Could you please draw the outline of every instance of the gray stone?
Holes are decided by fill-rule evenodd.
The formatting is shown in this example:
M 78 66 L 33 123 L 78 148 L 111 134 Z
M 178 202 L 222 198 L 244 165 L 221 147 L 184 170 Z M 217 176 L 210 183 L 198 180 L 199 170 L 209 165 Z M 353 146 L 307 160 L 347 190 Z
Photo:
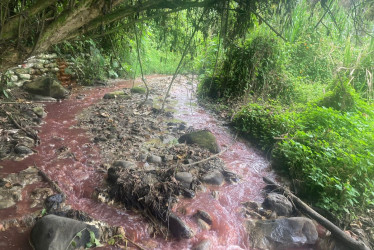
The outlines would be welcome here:
M 181 181 L 182 186 L 186 188 L 189 188 L 191 183 L 192 183 L 193 177 L 191 173 L 187 172 L 177 172 L 175 175 L 175 179 L 179 181 L 180 183 Z
M 23 68 L 18 68 L 14 69 L 14 72 L 19 75 L 22 74 L 29 74 L 31 73 L 31 69 L 29 68 L 25 68 L 21 67 Z
M 100 232 L 95 226 L 79 221 L 68 218 L 56 216 L 57 215 L 47 215 L 36 222 L 36 223 L 31 232 L 30 239 L 31 244 L 33 245 L 33 249 L 43 250 L 46 249 L 76 249 L 81 247 L 85 249 L 86 244 L 90 242 L 90 232 L 94 233 L 97 240 L 100 236 Z M 77 236 L 78 233 L 82 233 L 80 237 Z M 74 241 L 76 243 L 71 243 Z
M 168 224 L 170 232 L 177 238 L 181 238 L 188 239 L 193 237 L 194 236 L 194 232 L 181 220 L 178 216 L 171 212 L 168 218 L 167 224 Z
M 22 87 L 25 82 L 26 81 L 21 80 L 19 81 L 12 83 L 18 87 Z
M 247 224 L 247 228 L 251 236 L 252 241 L 252 247 L 262 249 L 286 249 L 294 247 L 299 247 L 311 244 L 315 244 L 318 238 L 318 233 L 316 229 L 315 225 L 312 220 L 302 217 L 292 217 L 290 218 L 282 218 L 274 220 L 260 220 L 255 222 L 251 222 Z
M 17 75 L 13 75 L 10 77 L 12 82 L 17 82 L 18 80 L 18 76 Z
M 210 242 L 208 239 L 205 239 L 203 240 L 193 247 L 193 250 L 209 250 L 210 248 L 211 243 Z
M 134 162 L 122 160 L 116 160 L 118 161 L 114 161 L 112 165 L 114 167 L 118 167 L 131 169 L 135 169 L 137 166 Z
M 151 155 L 147 157 L 147 162 L 151 163 L 160 164 L 162 163 L 162 158 L 158 156 L 152 155 Z
M 14 150 L 16 154 L 25 155 L 31 154 L 34 152 L 31 149 L 25 146 L 21 145 L 17 145 L 14 149 Z
M 223 174 L 219 171 L 218 170 L 214 170 L 210 172 L 209 172 L 203 176 L 202 177 L 202 181 L 207 184 L 216 185 L 220 185 L 224 182 L 224 178 Z
M 159 138 L 162 140 L 162 143 L 167 144 L 176 144 L 174 143 L 178 141 L 177 140 L 174 136 L 168 135 L 164 135 Z
M 15 205 L 16 204 L 14 200 L 11 198 L 4 199 L 4 198 L 0 196 L 1 197 L 0 202 L 0 209 L 3 209 L 11 207 Z
M 182 135 L 178 140 L 179 143 L 195 144 L 202 148 L 207 148 L 210 152 L 214 153 L 218 153 L 220 151 L 216 139 L 212 133 L 206 130 L 199 130 L 201 131 L 196 131 Z
M 44 64 L 45 67 L 49 68 L 53 68 L 58 67 L 56 63 L 50 63 L 48 64 Z
M 23 88 L 30 93 L 38 95 L 46 96 L 50 96 L 54 98 L 61 99 L 65 98 L 69 93 L 69 91 L 64 88 L 60 83 L 52 78 L 48 77 L 40 77 L 24 85 Z
M 275 212 L 279 216 L 287 216 L 291 215 L 293 210 L 293 206 L 291 202 L 284 196 L 280 194 L 276 193 L 269 193 L 266 197 L 263 203 L 263 207 L 271 210 Z
M 29 74 L 18 74 L 19 78 L 23 80 L 30 80 L 31 79 L 31 75 Z
M 35 63 L 31 66 L 29 66 L 34 68 L 37 69 L 43 69 L 44 68 L 44 64 L 42 63 Z

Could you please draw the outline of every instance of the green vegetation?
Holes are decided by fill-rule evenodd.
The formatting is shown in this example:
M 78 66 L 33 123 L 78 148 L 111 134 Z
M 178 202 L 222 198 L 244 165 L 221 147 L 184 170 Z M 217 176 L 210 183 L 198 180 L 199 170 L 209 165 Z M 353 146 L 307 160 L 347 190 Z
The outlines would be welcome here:
M 328 3 L 331 14 L 326 14 L 326 6 L 300 1 L 291 14 L 284 16 L 279 13 L 286 10 L 278 9 L 278 14 L 268 11 L 266 26 L 260 18 L 254 17 L 253 24 L 244 38 L 233 40 L 225 49 L 223 55 L 218 56 L 217 64 L 213 63 L 218 54 L 211 47 L 206 50 L 206 64 L 210 68 L 204 72 L 198 92 L 201 99 L 210 99 L 222 105 L 235 102 L 239 105 L 239 110 L 232 119 L 235 128 L 265 151 L 270 152 L 275 168 L 289 176 L 298 195 L 306 199 L 314 205 L 332 212 L 345 222 L 349 222 L 356 214 L 364 213 L 374 205 L 374 113 L 372 79 L 374 68 L 374 40 L 369 33 L 358 33 L 356 25 L 347 7 L 340 3 Z M 362 23 L 363 27 L 373 27 L 369 13 L 365 13 L 366 23 Z M 218 49 L 216 35 L 210 42 Z M 274 31 L 282 31 L 276 35 Z

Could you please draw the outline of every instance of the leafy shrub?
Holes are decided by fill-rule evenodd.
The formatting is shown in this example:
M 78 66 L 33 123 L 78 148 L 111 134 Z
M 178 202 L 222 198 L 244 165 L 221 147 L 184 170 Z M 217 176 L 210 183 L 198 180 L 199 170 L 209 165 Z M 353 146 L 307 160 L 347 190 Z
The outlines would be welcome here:
M 359 111 L 353 112 L 343 112 L 335 109 L 310 105 L 299 112 L 285 109 L 281 107 L 267 104 L 262 105 L 254 104 L 248 104 L 234 118 L 235 128 L 254 139 L 265 149 L 273 148 L 272 152 L 273 162 L 278 168 L 287 172 L 294 181 L 298 194 L 312 202 L 316 205 L 334 212 L 338 215 L 348 214 L 352 211 L 362 210 L 374 204 L 374 149 L 374 123 L 372 117 Z M 356 94 L 353 99 L 358 99 Z

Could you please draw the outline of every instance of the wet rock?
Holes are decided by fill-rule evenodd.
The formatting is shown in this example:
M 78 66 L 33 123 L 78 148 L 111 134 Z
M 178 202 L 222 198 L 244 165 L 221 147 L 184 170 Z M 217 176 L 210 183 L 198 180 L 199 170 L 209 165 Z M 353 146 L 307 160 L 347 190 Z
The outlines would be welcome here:
M 43 107 L 39 106 L 33 108 L 33 111 L 39 118 L 43 118 L 47 115 L 46 112 L 45 112 Z
M 292 203 L 284 196 L 280 194 L 276 193 L 269 193 L 265 199 L 263 203 L 263 207 L 271 210 L 275 212 L 279 216 L 288 216 L 292 214 L 293 208 Z
M 216 170 L 209 172 L 203 176 L 202 177 L 202 181 L 207 184 L 216 185 L 220 185 L 224 182 L 224 178 L 222 173 L 220 171 Z
M 202 210 L 197 210 L 197 213 L 196 211 L 195 217 L 200 219 L 204 220 L 207 224 L 212 225 L 213 221 L 213 220 L 209 213 L 206 212 Z
M 169 217 L 168 218 L 168 223 L 170 231 L 171 231 L 176 238 L 182 238 L 187 239 L 192 238 L 194 234 L 192 230 L 176 215 L 174 213 L 170 213 Z
M 114 167 L 118 167 L 130 169 L 135 169 L 137 166 L 134 162 L 122 160 L 116 160 L 118 161 L 114 161 L 112 165 Z
M 262 249 L 285 249 L 294 247 L 298 247 L 311 244 L 315 244 L 318 238 L 318 233 L 314 224 L 312 220 L 302 217 L 292 217 L 290 218 L 284 218 L 273 220 L 268 220 L 252 222 L 248 222 L 247 228 L 251 236 L 252 242 L 252 247 Z
M 64 201 L 65 199 L 63 195 L 61 194 L 55 194 L 46 198 L 45 202 L 45 206 L 48 212 L 55 211 L 60 209 L 61 205 Z
M 81 247 L 85 249 L 86 244 L 90 242 L 90 232 L 94 232 L 96 239 L 100 237 L 100 234 L 98 228 L 83 222 L 67 218 L 54 215 L 48 215 L 37 221 L 31 232 L 30 240 L 32 245 L 34 249 L 76 249 Z M 78 233 L 82 233 L 80 237 L 77 236 Z
M 218 153 L 219 151 L 219 147 L 217 143 L 216 139 L 212 133 L 206 130 L 199 130 L 201 131 L 196 131 L 182 135 L 178 140 L 179 143 L 195 144 L 202 148 L 207 148 L 210 152 L 214 153 Z
M 198 226 L 203 230 L 210 230 L 210 225 L 203 220 L 199 218 L 198 217 L 197 222 Z
M 116 91 L 108 93 L 105 94 L 103 98 L 104 99 L 114 99 L 118 98 L 123 99 L 130 99 L 131 97 L 125 93 L 125 92 L 121 90 L 122 91 Z
M 188 188 L 189 188 L 191 183 L 192 183 L 193 177 L 191 173 L 187 172 L 177 172 L 175 175 L 175 179 L 179 181 L 182 185 L 183 187 Z
M 193 250 L 209 250 L 210 248 L 211 243 L 210 242 L 208 239 L 205 239 L 203 240 L 193 247 Z
M 23 85 L 23 88 L 28 92 L 37 95 L 46 96 L 50 96 L 54 98 L 61 99 L 65 98 L 69 93 L 69 91 L 64 88 L 59 82 L 52 78 L 48 77 L 41 77 Z
M 188 188 L 184 188 L 186 189 L 183 189 L 182 193 L 184 197 L 189 198 L 194 198 L 195 196 L 195 192 L 192 190 Z
M 147 162 L 151 163 L 160 164 L 162 163 L 162 158 L 158 156 L 154 155 L 151 155 L 147 157 Z
M 21 145 L 17 145 L 14 149 L 15 153 L 17 154 L 24 155 L 28 155 L 33 153 L 33 151 L 29 148 L 25 146 Z
M 130 89 L 131 93 L 144 94 L 146 93 L 146 89 L 141 87 L 134 87 Z

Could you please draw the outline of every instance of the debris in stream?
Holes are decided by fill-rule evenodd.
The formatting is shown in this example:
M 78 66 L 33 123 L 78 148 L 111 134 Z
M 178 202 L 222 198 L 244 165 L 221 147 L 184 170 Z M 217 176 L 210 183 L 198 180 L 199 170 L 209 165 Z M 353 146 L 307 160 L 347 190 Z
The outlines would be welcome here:
M 190 238 L 194 234 L 187 224 L 181 220 L 173 210 L 174 205 L 182 198 L 193 198 L 202 188 L 203 183 L 210 185 L 222 185 L 226 179 L 229 184 L 238 179 L 235 174 L 225 169 L 224 163 L 217 157 L 211 157 L 213 152 L 218 152 L 218 145 L 213 135 L 208 131 L 196 131 L 191 127 L 187 127 L 183 122 L 173 119 L 173 115 L 170 111 L 162 112 L 158 108 L 162 99 L 156 97 L 161 95 L 163 90 L 153 83 L 150 90 L 152 105 L 140 105 L 144 98 L 140 95 L 132 95 L 132 100 L 113 98 L 115 99 L 105 98 L 99 103 L 86 110 L 80 118 L 79 123 L 81 127 L 90 129 L 93 135 L 93 142 L 99 146 L 105 163 L 100 167 L 107 172 L 108 186 L 100 189 L 97 195 L 98 200 L 110 203 L 114 201 L 125 204 L 126 208 L 139 210 L 153 223 L 154 233 L 168 234 L 166 228 L 177 238 Z M 183 140 L 189 132 L 193 135 L 194 140 Z M 127 94 L 137 91 L 125 89 L 122 93 Z

